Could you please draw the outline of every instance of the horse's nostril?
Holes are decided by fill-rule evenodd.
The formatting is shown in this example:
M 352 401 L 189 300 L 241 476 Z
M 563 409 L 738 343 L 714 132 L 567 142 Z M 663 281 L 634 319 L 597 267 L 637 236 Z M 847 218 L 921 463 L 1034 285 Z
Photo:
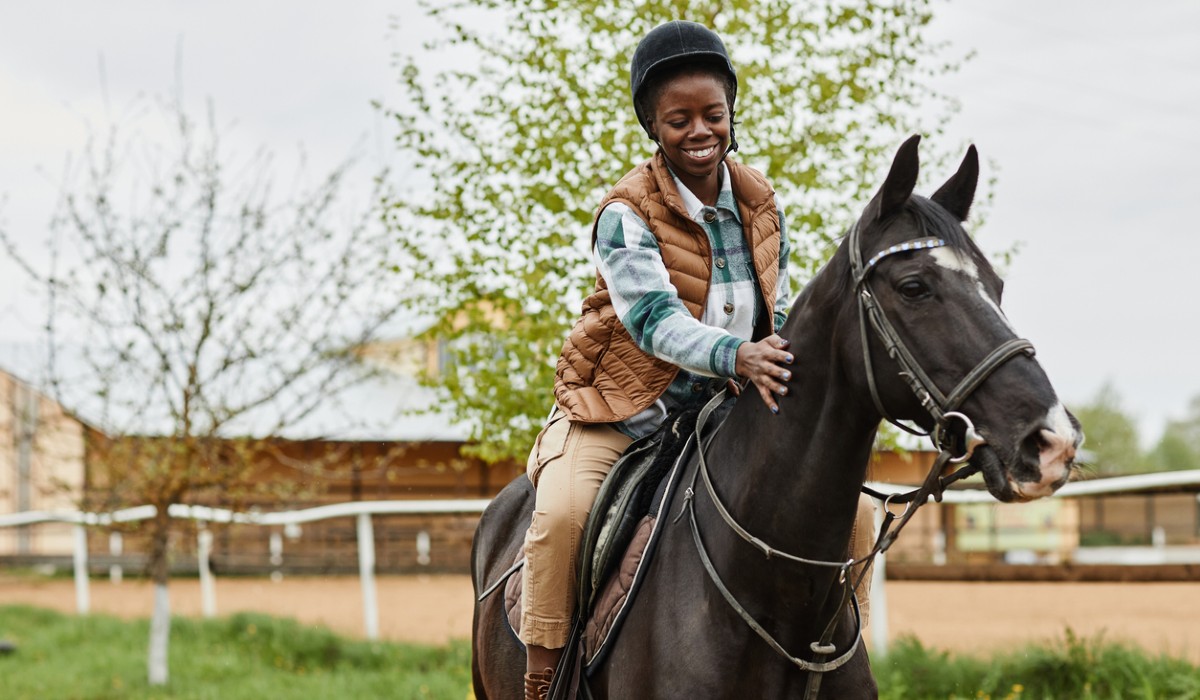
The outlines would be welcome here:
M 1042 426 L 1038 426 L 1029 432 L 1021 442 L 1019 448 L 1022 463 L 1036 468 L 1040 464 L 1042 451 L 1047 447 L 1046 439 L 1042 436 L 1046 429 Z

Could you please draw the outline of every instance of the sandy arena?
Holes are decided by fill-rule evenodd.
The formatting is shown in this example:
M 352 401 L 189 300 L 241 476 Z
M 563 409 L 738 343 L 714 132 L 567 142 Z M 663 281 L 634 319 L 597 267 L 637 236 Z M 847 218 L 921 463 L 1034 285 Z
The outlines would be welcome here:
M 914 635 L 928 646 L 962 652 L 1000 650 L 1029 642 L 1060 639 L 1067 626 L 1086 638 L 1102 633 L 1105 639 L 1130 641 L 1151 652 L 1171 654 L 1200 662 L 1200 583 L 979 583 L 891 581 L 887 585 L 891 637 Z M 293 617 L 308 624 L 321 624 L 351 635 L 363 635 L 361 588 L 358 578 L 292 578 L 275 583 L 265 579 L 217 579 L 216 593 L 218 614 L 253 611 Z M 380 577 L 377 581 L 381 634 L 385 639 L 436 644 L 470 636 L 472 590 L 468 576 Z M 24 603 L 70 612 L 75 606 L 74 582 L 67 580 L 35 580 L 0 577 L 0 604 Z M 126 617 L 148 617 L 151 609 L 151 587 L 143 581 L 126 581 L 116 586 L 106 580 L 92 580 L 90 590 L 92 611 Z M 201 609 L 198 580 L 173 580 L 170 591 L 174 613 L 198 617 Z

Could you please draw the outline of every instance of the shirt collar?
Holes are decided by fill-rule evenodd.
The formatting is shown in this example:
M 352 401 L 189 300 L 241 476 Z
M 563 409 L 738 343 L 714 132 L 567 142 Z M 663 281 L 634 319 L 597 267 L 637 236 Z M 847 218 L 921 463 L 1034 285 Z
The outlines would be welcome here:
M 719 166 L 719 176 L 721 185 L 716 204 L 714 208 L 729 211 L 740 223 L 740 217 L 732 191 L 731 183 L 726 163 L 722 161 Z M 682 182 L 671 169 L 671 174 L 685 208 L 692 219 L 699 223 L 704 222 L 704 211 L 709 208 L 700 201 Z

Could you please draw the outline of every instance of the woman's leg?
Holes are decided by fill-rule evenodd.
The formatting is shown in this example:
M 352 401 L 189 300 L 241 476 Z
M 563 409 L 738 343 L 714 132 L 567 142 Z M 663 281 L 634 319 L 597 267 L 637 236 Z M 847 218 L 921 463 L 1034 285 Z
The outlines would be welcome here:
M 576 596 L 577 558 L 584 526 L 602 482 L 631 440 L 607 424 L 595 425 L 572 423 L 564 417 L 555 416 L 539 436 L 528 465 L 528 474 L 536 489 L 535 509 L 525 542 L 526 562 L 523 579 L 523 608 L 520 636 L 528 650 L 527 671 L 532 675 L 556 668 L 568 635 Z

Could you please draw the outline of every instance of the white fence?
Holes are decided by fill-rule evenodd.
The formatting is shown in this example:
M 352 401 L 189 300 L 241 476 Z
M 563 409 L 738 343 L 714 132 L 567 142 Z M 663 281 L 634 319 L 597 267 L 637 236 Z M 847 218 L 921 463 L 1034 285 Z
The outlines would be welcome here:
M 334 518 L 355 517 L 359 566 L 362 591 L 365 636 L 370 640 L 378 637 L 378 612 L 375 581 L 375 552 L 372 516 L 398 514 L 416 515 L 481 513 L 490 501 L 486 499 L 427 501 L 362 501 L 315 507 L 303 510 L 268 513 L 242 513 L 200 506 L 171 505 L 168 510 L 170 517 L 205 522 L 246 524 L 268 526 L 286 526 Z M 74 551 L 73 555 L 77 612 L 85 615 L 89 610 L 87 528 L 150 519 L 156 514 L 155 506 L 140 506 L 110 513 L 64 512 L 58 513 L 32 511 L 0 516 L 0 527 L 14 527 L 54 522 L 75 524 Z M 1200 485 L 1200 469 L 1099 479 L 1069 483 L 1054 496 L 1060 499 Z M 886 649 L 887 631 L 887 607 L 884 557 L 880 557 L 875 566 L 872 588 L 872 641 L 877 652 Z M 198 537 L 198 553 L 203 614 L 210 617 L 216 614 L 213 576 L 207 565 L 212 533 L 201 528 Z M 950 503 L 995 503 L 984 491 L 947 491 L 943 501 Z M 870 483 L 871 487 L 885 493 L 900 493 L 911 488 L 892 484 Z
M 375 551 L 372 515 L 393 515 L 468 514 L 481 513 L 488 503 L 487 499 L 467 500 L 407 501 L 361 501 L 322 506 L 302 510 L 268 513 L 242 513 L 215 508 L 174 504 L 168 507 L 169 517 L 216 523 L 231 523 L 270 526 L 286 526 L 342 517 L 355 517 L 359 566 L 362 591 L 365 636 L 369 639 L 378 639 L 378 610 L 375 580 Z M 153 519 L 157 511 L 154 506 L 141 506 L 108 513 L 30 511 L 0 516 L 0 527 L 13 527 L 58 522 L 74 524 L 73 562 L 77 612 L 87 614 L 90 608 L 86 527 Z M 197 552 L 203 613 L 208 618 L 216 615 L 215 589 L 213 575 L 208 565 L 212 539 L 210 530 L 202 529 L 198 532 Z

